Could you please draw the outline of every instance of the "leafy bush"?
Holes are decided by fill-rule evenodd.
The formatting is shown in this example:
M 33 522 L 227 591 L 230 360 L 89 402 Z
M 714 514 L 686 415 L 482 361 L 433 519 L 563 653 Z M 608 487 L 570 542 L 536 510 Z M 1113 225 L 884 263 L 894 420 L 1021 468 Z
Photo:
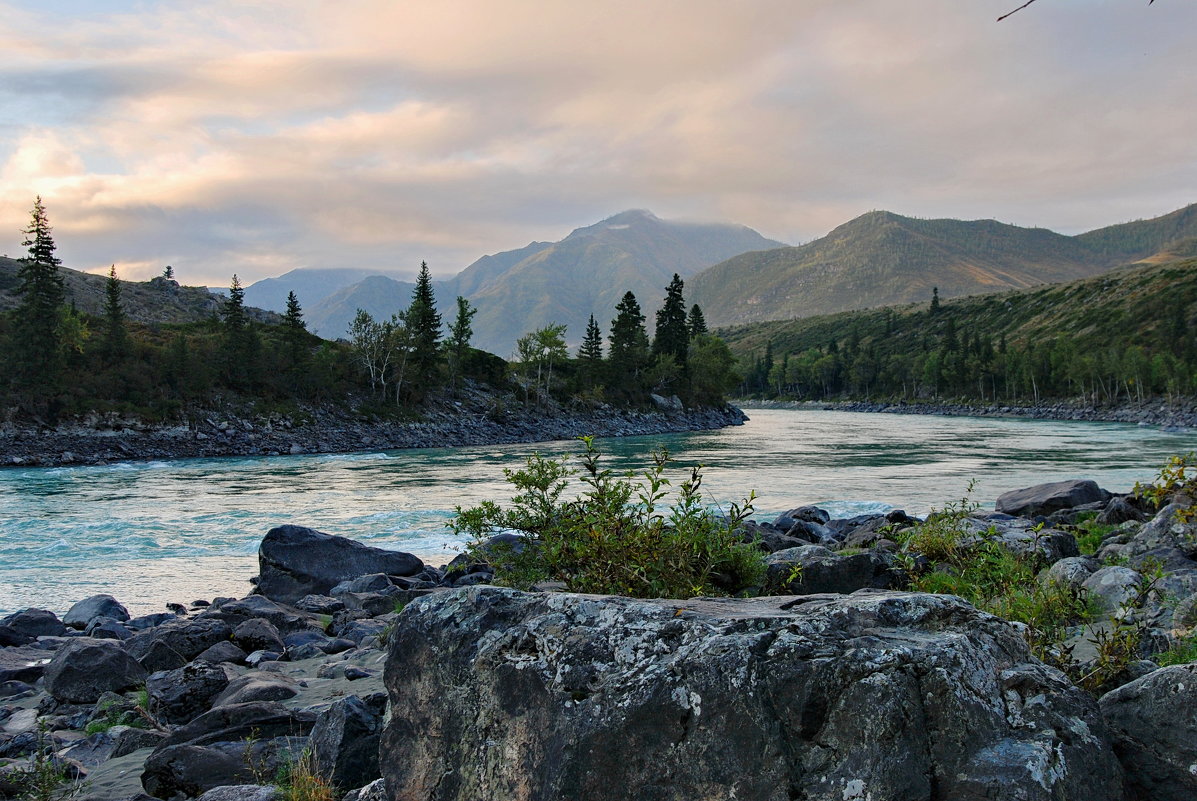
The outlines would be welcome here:
M 699 595 L 724 595 L 761 586 L 765 572 L 764 556 L 752 543 L 744 543 L 736 531 L 752 510 L 753 495 L 722 516 L 706 507 L 701 496 L 701 468 L 695 468 L 678 487 L 674 505 L 663 507 L 671 483 L 664 473 L 670 461 L 666 451 L 653 453 L 653 465 L 638 479 L 599 468 L 600 455 L 591 438 L 583 438 L 581 482 L 588 488 L 572 501 L 560 500 L 576 471 L 569 467 L 568 458 L 550 459 L 534 453 L 521 471 L 504 470 L 506 478 L 517 490 L 508 509 L 489 501 L 470 509 L 459 509 L 450 527 L 475 538 L 474 553 L 496 567 L 496 581 L 523 589 L 543 580 L 561 580 L 569 591 L 646 597 L 688 598 Z M 481 548 L 482 541 L 496 531 L 520 531 L 528 536 L 525 547 Z
M 1191 452 L 1186 455 L 1173 455 L 1158 473 L 1156 481 L 1147 485 L 1136 484 L 1133 491 L 1136 496 L 1150 501 L 1158 508 L 1176 500 L 1178 495 L 1188 496 L 1184 499 L 1189 505 L 1177 513 L 1182 522 L 1187 522 L 1197 517 L 1197 452 Z

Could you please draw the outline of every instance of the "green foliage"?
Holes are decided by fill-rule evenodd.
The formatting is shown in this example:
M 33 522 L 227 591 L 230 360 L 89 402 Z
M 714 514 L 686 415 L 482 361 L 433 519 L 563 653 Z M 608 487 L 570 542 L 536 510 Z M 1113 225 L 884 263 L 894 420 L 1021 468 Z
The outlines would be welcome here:
M 1189 502 L 1185 507 L 1177 511 L 1177 517 L 1183 522 L 1188 522 L 1197 516 L 1197 452 L 1190 452 L 1186 455 L 1173 455 L 1160 470 L 1155 481 L 1145 486 L 1136 482 L 1133 492 L 1138 497 L 1149 501 L 1158 508 L 1174 501 L 1179 495 Z
M 434 385 L 439 367 L 439 357 L 442 319 L 437 309 L 429 270 L 426 262 L 422 262 L 413 291 L 412 300 L 406 312 L 406 327 L 410 337 L 410 380 L 408 391 L 413 399 L 420 399 Z
M 664 355 L 670 356 L 680 366 L 684 366 L 686 362 L 690 335 L 687 319 L 687 314 L 683 295 L 684 283 L 676 272 L 666 290 L 666 294 L 662 307 L 657 311 L 655 333 L 652 345 L 652 353 L 657 356 Z
M 18 292 L 19 304 L 13 316 L 13 345 L 18 377 L 22 384 L 37 391 L 48 391 L 58 379 L 62 363 L 60 352 L 60 321 L 65 301 L 64 280 L 59 271 L 60 261 L 54 256 L 55 246 L 44 206 L 39 195 L 33 207 L 30 224 L 24 231 L 26 238 L 22 243 L 28 250 L 28 256 L 20 262 Z
M 612 322 L 609 337 L 608 361 L 612 378 L 613 388 L 626 392 L 637 392 L 641 375 L 649 364 L 649 341 L 644 325 L 645 319 L 635 295 L 630 291 L 625 294 L 616 308 L 617 316 Z
M 80 794 L 84 788 L 83 782 L 70 782 L 66 764 L 57 758 L 54 751 L 55 746 L 44 722 L 39 721 L 36 745 L 29 767 L 9 773 L 6 778 L 21 789 L 18 797 L 23 801 L 64 801 Z
M 274 783 L 279 788 L 281 801 L 333 801 L 341 796 L 327 778 L 318 770 L 314 756 L 310 750 L 304 750 L 298 758 L 281 767 Z
M 1094 555 L 1100 547 L 1106 537 L 1118 530 L 1118 525 L 1103 524 L 1096 522 L 1097 512 L 1086 512 L 1079 516 L 1072 526 L 1072 532 L 1076 538 L 1079 550 L 1084 555 Z
M 735 531 L 752 510 L 751 497 L 731 507 L 725 518 L 708 509 L 701 496 L 701 470 L 697 467 L 678 486 L 673 505 L 664 506 L 671 483 L 664 473 L 670 460 L 664 451 L 653 454 L 653 465 L 640 477 L 618 476 L 600 466 L 600 454 L 590 438 L 583 438 L 581 480 L 586 489 L 570 502 L 560 500 L 575 472 L 566 458 L 548 459 L 534 454 L 522 470 L 504 470 L 507 479 L 517 491 L 506 509 L 490 501 L 470 509 L 458 509 L 451 529 L 479 540 L 476 553 L 496 566 L 498 581 L 524 589 L 546 579 L 562 581 L 570 591 L 648 597 L 688 598 L 698 595 L 724 595 L 761 585 L 766 565 L 757 547 L 742 542 Z M 516 530 L 530 535 L 525 548 L 481 551 L 480 542 L 495 531 Z
M 708 334 L 708 327 L 703 313 L 699 305 L 696 302 L 691 308 L 688 316 L 687 323 L 689 334 L 692 339 L 704 334 Z
M 472 320 L 478 311 L 462 296 L 456 296 L 457 314 L 449 330 L 449 338 L 446 345 L 450 375 L 450 384 L 455 391 L 465 362 L 469 354 L 470 348 L 469 343 L 473 335 Z
M 1197 631 L 1193 631 L 1179 639 L 1169 650 L 1153 655 L 1152 659 L 1161 666 L 1168 666 L 1186 664 L 1197 662 Z

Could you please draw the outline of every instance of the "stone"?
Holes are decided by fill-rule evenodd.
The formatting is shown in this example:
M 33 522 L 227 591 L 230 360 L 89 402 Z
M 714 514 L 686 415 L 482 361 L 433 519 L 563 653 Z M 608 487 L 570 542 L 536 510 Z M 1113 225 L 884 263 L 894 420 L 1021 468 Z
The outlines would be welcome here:
M 390 701 L 379 758 L 391 801 L 535 798 L 604 801 L 639 799 L 981 799 L 979 798 L 1121 800 L 1121 772 L 1095 701 L 1059 673 L 1034 659 L 1016 627 L 950 596 L 877 591 L 853 595 L 729 599 L 645 600 L 560 593 L 532 594 L 498 587 L 478 587 L 421 597 L 400 614 L 390 640 L 384 678 Z
M 1100 698 L 1101 712 L 1110 730 L 1114 748 L 1125 770 L 1129 797 L 1162 801 L 1190 801 L 1197 796 L 1197 663 L 1162 668 L 1111 691 Z
M 1141 585 L 1142 577 L 1138 572 L 1122 566 L 1108 566 L 1095 571 L 1082 583 L 1082 587 L 1086 590 L 1102 612 L 1115 612 L 1137 596 Z
M 387 791 L 385 780 L 380 778 L 370 783 L 365 786 L 351 791 L 342 798 L 342 801 L 389 801 L 390 797 Z
M 127 641 L 127 648 L 134 657 L 140 660 L 146 657 L 150 652 L 151 645 L 155 642 L 162 642 L 188 661 L 192 660 L 206 649 L 219 642 L 226 641 L 231 637 L 232 630 L 228 624 L 221 620 L 213 619 L 200 619 L 188 620 L 176 619 L 157 627 L 140 632 Z
M 129 639 L 133 636 L 133 632 L 121 623 L 113 619 L 102 617 L 92 618 L 85 631 L 87 636 L 97 639 L 111 639 L 123 641 Z
M 390 577 L 383 573 L 374 573 L 341 582 L 331 589 L 330 594 L 335 597 L 339 597 L 343 593 L 356 593 L 379 592 L 391 587 L 395 586 Z
M 293 679 L 281 674 L 266 674 L 256 671 L 232 680 L 228 685 L 213 701 L 213 707 L 261 701 L 282 701 L 298 695 L 300 684 Z
M 152 640 L 141 652 L 139 661 L 147 671 L 151 673 L 179 668 L 187 664 L 188 660 L 172 648 L 164 640 Z
M 118 758 L 145 748 L 152 748 L 158 746 L 167 735 L 162 731 L 125 726 L 114 726 L 109 732 L 117 742 L 112 753 L 112 758 Z
M 63 618 L 63 622 L 66 626 L 81 630 L 85 629 L 94 618 L 103 617 L 120 622 L 129 620 L 130 616 L 126 608 L 116 600 L 113 596 L 105 594 L 97 594 L 74 604 Z
M 296 609 L 281 604 L 261 595 L 252 595 L 243 599 L 227 601 L 216 608 L 201 614 L 198 619 L 209 619 L 222 620 L 235 627 L 250 620 L 259 619 L 269 623 L 282 635 L 317 628 L 317 624 L 309 617 L 298 614 Z
M 296 608 L 309 613 L 330 615 L 345 608 L 343 602 L 331 597 L 322 595 L 307 595 L 295 603 Z
M 1103 525 L 1119 525 L 1128 521 L 1145 521 L 1148 517 L 1123 496 L 1113 496 L 1096 519 L 1097 523 Z
M 111 640 L 78 639 L 57 650 L 45 668 L 44 676 L 46 691 L 58 701 L 94 704 L 105 691 L 120 692 L 136 687 L 146 680 L 147 672 L 120 644 Z
M 359 788 L 380 778 L 379 757 L 379 742 L 386 699 L 384 694 L 379 693 L 364 700 L 353 694 L 335 702 L 318 717 L 310 735 L 309 746 L 318 772 L 331 780 L 334 786 L 347 790 Z
M 148 794 L 157 798 L 195 797 L 213 788 L 253 783 L 258 775 L 274 776 L 280 768 L 295 761 L 302 753 L 307 738 L 279 738 L 217 743 L 206 746 L 185 744 L 160 747 L 154 750 L 146 760 L 141 778 L 143 787 Z
M 1164 507 L 1131 538 L 1126 552 L 1128 556 L 1144 553 L 1161 548 L 1171 548 L 1178 549 L 1190 558 L 1197 557 L 1197 520 L 1189 519 L 1185 513 L 1187 507 L 1180 504 L 1173 503 Z
M 7 646 L 25 645 L 35 642 L 39 636 L 63 636 L 66 632 L 66 627 L 53 612 L 41 609 L 29 608 L 10 615 L 0 620 L 0 643 Z
M 5 683 L 13 681 L 32 683 L 41 678 L 52 657 L 52 653 L 35 647 L 7 647 L 0 649 L 0 683 Z
M 1032 517 L 1049 515 L 1053 512 L 1091 503 L 1108 501 L 1110 495 L 1093 481 L 1076 479 L 1046 483 L 1004 493 L 998 497 L 995 507 L 998 512 L 1020 517 Z
M 217 664 L 202 662 L 192 662 L 180 668 L 151 674 L 146 681 L 149 710 L 156 718 L 174 725 L 186 724 L 209 709 L 213 701 L 229 684 L 230 678 L 225 669 Z
M 375 548 L 341 537 L 333 536 L 308 528 L 292 525 L 285 525 L 269 530 L 259 548 L 259 583 L 256 592 L 270 599 L 291 604 L 310 594 L 326 595 L 338 583 L 364 575 L 381 572 L 391 575 L 410 576 L 422 571 L 423 563 L 412 554 Z
M 267 620 L 260 618 L 252 618 L 238 625 L 233 632 L 233 641 L 247 652 L 259 650 L 280 651 L 285 650 L 285 646 L 277 628 Z
M 803 506 L 784 512 L 773 521 L 773 527 L 784 532 L 792 527 L 796 522 L 805 521 L 825 526 L 830 520 L 830 514 L 823 509 L 813 506 Z
M 193 662 L 226 663 L 240 665 L 245 664 L 248 657 L 246 651 L 229 641 L 222 641 L 213 645 L 198 655 Z
M 1045 585 L 1051 583 L 1072 589 L 1079 589 L 1083 584 L 1094 572 L 1100 568 L 1100 564 L 1095 558 L 1084 556 L 1062 558 L 1041 571 L 1037 577 L 1039 581 Z
M 894 586 L 902 577 L 893 570 L 894 562 L 892 554 L 871 551 L 845 555 L 836 553 L 816 544 L 771 553 L 767 559 L 766 591 L 780 594 L 807 595 L 822 593 L 850 593 L 863 588 L 886 588 Z
M 246 784 L 247 785 L 229 785 L 216 787 L 201 794 L 196 801 L 277 801 L 281 795 L 278 787 L 274 785 L 268 785 Z
M 290 710 L 277 701 L 261 701 L 214 707 L 171 732 L 163 742 L 163 747 L 183 744 L 196 745 L 207 745 L 220 742 L 235 742 L 253 738 L 292 737 L 306 737 L 312 729 L 316 715 L 310 712 Z

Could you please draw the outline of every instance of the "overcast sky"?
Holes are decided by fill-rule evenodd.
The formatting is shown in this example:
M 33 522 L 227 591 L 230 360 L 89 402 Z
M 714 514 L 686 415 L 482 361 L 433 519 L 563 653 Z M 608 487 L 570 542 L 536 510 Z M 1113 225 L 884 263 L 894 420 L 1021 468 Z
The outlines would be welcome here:
M 1164 213 L 1197 201 L 1197 1 L 1041 0 L 1000 24 L 994 20 L 1019 0 L 451 0 L 223 1 L 42 0 L 0 4 L 0 252 L 16 257 L 35 194 L 43 196 L 65 266 L 145 279 L 171 263 L 183 283 L 225 285 L 235 271 L 245 284 L 298 267 L 363 267 L 411 273 L 426 259 L 435 277 L 452 275 L 481 255 L 549 240 L 628 208 L 647 208 L 664 218 L 738 221 L 784 242 L 803 243 L 873 208 L 926 217 L 990 218 L 1070 233 Z

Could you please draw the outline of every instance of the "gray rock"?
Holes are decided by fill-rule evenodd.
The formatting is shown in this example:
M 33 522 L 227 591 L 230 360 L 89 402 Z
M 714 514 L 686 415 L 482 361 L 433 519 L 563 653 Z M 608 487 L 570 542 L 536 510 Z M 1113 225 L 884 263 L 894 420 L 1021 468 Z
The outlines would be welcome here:
M 207 619 L 222 620 L 235 627 L 250 620 L 261 619 L 271 624 L 283 635 L 299 631 L 311 630 L 318 627 L 311 617 L 299 614 L 295 608 L 283 605 L 261 595 L 252 595 L 243 599 L 228 601 L 215 608 L 201 614 L 197 619 Z
M 129 652 L 139 660 L 145 659 L 150 653 L 152 643 L 163 642 L 186 660 L 190 661 L 212 645 L 230 638 L 232 631 L 228 624 L 223 621 L 215 619 L 203 619 L 185 620 L 177 619 L 154 628 L 139 633 L 126 642 Z
M 1086 556 L 1080 556 L 1060 559 L 1040 572 L 1037 577 L 1040 582 L 1044 584 L 1052 583 L 1075 590 L 1081 588 L 1083 584 L 1094 572 L 1100 568 L 1100 564 L 1096 559 Z
M 1161 509 L 1130 541 L 1126 553 L 1131 556 L 1163 548 L 1171 548 L 1178 549 L 1190 558 L 1197 557 L 1197 521 L 1187 520 L 1182 513 L 1187 507 L 1177 504 L 1170 504 Z
M 1102 612 L 1114 612 L 1121 608 L 1138 595 L 1141 584 L 1142 577 L 1138 572 L 1122 566 L 1108 566 L 1095 571 L 1082 584 L 1097 604 Z
M 385 696 L 381 693 L 364 701 L 354 694 L 336 702 L 319 716 L 310 736 L 309 744 L 315 764 L 321 775 L 328 777 L 337 788 L 356 789 L 380 778 L 379 757 L 379 742 L 382 726 L 382 713 L 385 706 Z
M 134 633 L 121 623 L 113 619 L 102 617 L 95 617 L 88 625 L 85 630 L 87 636 L 97 639 L 113 639 L 122 641 L 130 639 Z
M 198 745 L 207 745 L 220 742 L 235 742 L 253 738 L 290 737 L 306 737 L 310 732 L 315 721 L 315 713 L 290 710 L 277 701 L 264 701 L 228 705 L 216 707 L 171 732 L 163 743 L 163 747 L 183 744 Z
M 147 645 L 139 649 L 140 656 L 138 660 L 147 671 L 151 673 L 179 668 L 187 664 L 188 660 L 172 648 L 164 640 L 150 640 Z
M 503 588 L 480 587 L 419 598 L 400 615 L 390 641 L 385 676 L 390 706 L 380 751 L 381 770 L 394 801 L 529 798 L 617 801 L 628 799 L 981 799 L 1121 799 L 1121 773 L 1095 702 L 1057 672 L 1035 661 L 1016 628 L 953 597 L 889 592 L 795 598 L 652 601 L 558 593 L 526 594 Z
M 808 505 L 790 510 L 778 516 L 773 522 L 773 526 L 778 530 L 785 531 L 792 528 L 794 524 L 800 521 L 812 522 L 821 525 L 826 525 L 831 519 L 828 512 L 820 508 Z
M 246 651 L 229 641 L 220 641 L 202 652 L 192 661 L 215 663 L 227 663 L 239 665 L 245 664 L 248 657 Z
M 161 747 L 152 752 L 145 763 L 141 779 L 146 792 L 157 798 L 195 797 L 216 787 L 254 783 L 258 775 L 275 776 L 279 768 L 298 759 L 302 752 L 307 738 L 281 738 L 216 743 L 206 746 L 184 744 Z
M 385 780 L 380 778 L 372 782 L 361 788 L 351 791 L 344 796 L 341 801 L 389 801 L 390 797 L 387 791 Z
M 345 538 L 333 536 L 300 526 L 286 525 L 269 530 L 259 548 L 260 579 L 256 592 L 277 601 L 291 604 L 309 594 L 326 594 L 338 583 L 364 575 L 381 572 L 391 575 L 410 576 L 422 571 L 423 563 L 411 554 L 374 548 Z
M 892 554 L 871 551 L 846 555 L 833 552 L 816 544 L 771 553 L 767 559 L 767 591 L 781 594 L 804 595 L 823 593 L 851 593 L 863 588 L 889 588 L 902 577 L 890 568 L 894 565 Z
M 1197 797 L 1197 663 L 1162 668 L 1106 694 L 1100 700 L 1101 711 L 1110 730 L 1115 751 L 1123 765 L 1130 797 L 1160 801 L 1190 801 Z
M 108 732 L 115 739 L 116 744 L 111 756 L 116 759 L 144 748 L 157 747 L 166 736 L 166 732 L 126 726 L 115 726 Z
M 213 707 L 261 701 L 282 701 L 298 695 L 300 684 L 293 679 L 281 674 L 263 673 L 256 671 L 232 680 L 228 685 L 213 701 Z
M 228 672 L 218 664 L 202 662 L 193 662 L 180 668 L 151 674 L 146 681 L 150 712 L 158 719 L 175 725 L 187 723 L 209 709 L 217 696 L 228 686 L 230 679 Z
M 309 613 L 318 614 L 326 614 L 330 615 L 344 609 L 344 604 L 340 601 L 332 597 L 321 595 L 310 595 L 305 596 L 295 603 L 296 608 Z
M 1128 521 L 1145 521 L 1148 517 L 1123 496 L 1113 496 L 1103 510 L 1096 519 L 1097 523 L 1104 525 L 1119 525 Z
M 1004 493 L 997 499 L 995 507 L 998 512 L 1021 517 L 1030 517 L 1048 515 L 1058 510 L 1071 508 L 1091 503 L 1108 501 L 1110 495 L 1091 480 L 1067 480 L 1056 482 L 1046 483 Z
M 341 582 L 331 589 L 330 594 L 335 597 L 339 597 L 343 593 L 356 593 L 379 592 L 391 587 L 395 586 L 390 577 L 383 573 L 374 573 Z
M 52 611 L 33 608 L 29 608 L 10 615 L 0 620 L 0 627 L 4 632 L 4 638 L 0 643 L 8 646 L 29 644 L 35 642 L 39 636 L 63 636 L 66 632 L 66 627 Z
M 131 619 L 127 609 L 112 596 L 105 594 L 99 594 L 75 603 L 63 618 L 63 622 L 66 626 L 82 630 L 95 618 L 102 617 L 117 621 L 126 621 Z
M 146 680 L 147 672 L 121 645 L 111 640 L 79 639 L 68 644 L 54 654 L 44 673 L 45 686 L 48 693 L 59 701 L 94 704 L 105 691 L 119 692 L 136 687 Z
M 1173 616 L 1173 622 L 1175 626 L 1192 629 L 1191 628 L 1197 627 L 1197 591 L 1181 599 L 1176 605 Z
M 246 785 L 231 785 L 216 787 L 201 794 L 196 801 L 277 801 L 280 795 L 280 789 L 274 785 L 266 785 L 248 784 Z
M 235 643 L 247 652 L 259 650 L 280 651 L 284 650 L 285 646 L 277 628 L 267 620 L 260 618 L 253 618 L 242 623 L 235 628 L 233 634 L 233 639 Z
M 7 647 L 0 649 L 0 683 L 15 681 L 30 683 L 36 682 L 43 674 L 53 655 L 52 653 L 35 647 Z

